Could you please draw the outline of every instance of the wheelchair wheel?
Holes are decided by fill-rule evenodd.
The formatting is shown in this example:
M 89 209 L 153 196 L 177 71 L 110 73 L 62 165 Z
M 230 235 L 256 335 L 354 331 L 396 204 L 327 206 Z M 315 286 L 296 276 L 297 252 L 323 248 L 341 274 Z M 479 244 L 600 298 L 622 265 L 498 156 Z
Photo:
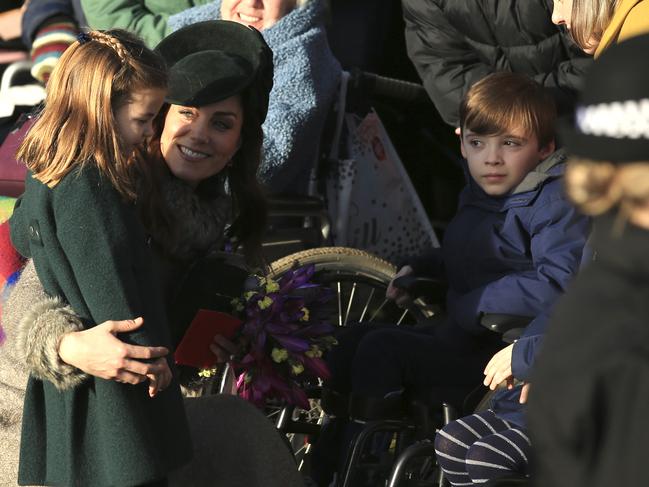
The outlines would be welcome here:
M 330 286 L 334 292 L 332 307 L 332 324 L 343 326 L 353 323 L 367 322 L 388 323 L 403 325 L 415 324 L 433 316 L 437 312 L 434 304 L 430 305 L 419 299 L 406 309 L 402 309 L 384 297 L 388 284 L 398 270 L 393 264 L 362 250 L 344 247 L 321 247 L 294 253 L 271 263 L 270 275 L 277 278 L 293 267 L 314 264 L 316 271 L 316 281 Z
M 330 286 L 334 292 L 334 297 L 329 304 L 331 308 L 332 324 L 342 326 L 363 322 L 394 323 L 401 325 L 413 325 L 435 314 L 435 308 L 418 299 L 407 309 L 401 309 L 385 298 L 386 287 L 397 271 L 394 265 L 363 250 L 343 247 L 323 247 L 310 249 L 292 254 L 275 261 L 270 266 L 270 275 L 276 279 L 295 266 L 314 264 L 316 271 L 313 281 Z M 312 435 L 304 430 L 317 430 L 325 417 L 318 398 L 311 398 L 309 411 L 296 408 L 279 408 L 267 407 L 267 415 L 279 425 L 281 430 L 286 433 L 295 455 L 300 470 L 308 470 L 308 457 Z

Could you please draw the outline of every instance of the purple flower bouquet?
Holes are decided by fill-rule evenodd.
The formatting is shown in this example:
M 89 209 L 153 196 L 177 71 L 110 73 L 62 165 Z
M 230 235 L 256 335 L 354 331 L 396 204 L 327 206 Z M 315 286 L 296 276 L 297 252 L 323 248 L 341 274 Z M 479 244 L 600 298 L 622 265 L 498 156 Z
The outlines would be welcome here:
M 241 297 L 232 301 L 235 313 L 243 322 L 238 333 L 243 352 L 232 360 L 232 364 L 238 375 L 237 382 L 238 393 L 244 398 L 259 406 L 263 406 L 269 399 L 308 408 L 308 400 L 302 386 L 312 379 L 327 379 L 330 373 L 321 355 L 337 343 L 333 335 L 334 328 L 326 319 L 325 304 L 332 296 L 331 289 L 313 282 L 315 267 L 311 265 L 290 270 L 275 281 L 269 277 L 255 277 L 256 284 Z

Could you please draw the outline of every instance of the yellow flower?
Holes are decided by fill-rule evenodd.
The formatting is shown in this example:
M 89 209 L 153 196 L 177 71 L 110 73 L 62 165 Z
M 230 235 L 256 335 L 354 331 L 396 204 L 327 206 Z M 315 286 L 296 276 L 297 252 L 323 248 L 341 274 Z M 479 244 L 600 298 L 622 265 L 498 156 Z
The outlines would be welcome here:
M 271 279 L 268 279 L 266 285 L 266 291 L 267 293 L 271 293 L 279 291 L 280 287 L 278 283 Z
M 232 307 L 235 311 L 240 312 L 244 310 L 244 307 L 240 299 L 236 298 L 234 299 L 232 299 L 231 302 L 230 301 Z
M 204 378 L 209 378 L 215 376 L 217 373 L 217 368 L 212 368 L 210 369 L 202 369 L 198 372 L 198 376 Z
M 284 349 L 273 348 L 271 354 L 272 358 L 276 363 L 280 363 L 288 359 L 288 350 Z
M 303 313 L 303 315 L 300 319 L 300 321 L 305 321 L 305 322 L 309 320 L 309 310 L 305 307 L 301 308 L 301 310 Z
M 264 298 L 257 303 L 260 309 L 264 310 L 271 306 L 273 302 L 272 298 L 265 296 Z
M 312 345 L 310 349 L 309 350 L 305 352 L 305 355 L 310 358 L 318 358 L 322 357 L 323 353 L 317 345 Z
M 244 298 L 248 301 L 254 296 L 257 294 L 256 291 L 249 291 L 244 294 Z
M 302 373 L 304 370 L 304 366 L 300 363 L 295 363 L 291 365 L 291 370 L 294 375 L 298 375 Z

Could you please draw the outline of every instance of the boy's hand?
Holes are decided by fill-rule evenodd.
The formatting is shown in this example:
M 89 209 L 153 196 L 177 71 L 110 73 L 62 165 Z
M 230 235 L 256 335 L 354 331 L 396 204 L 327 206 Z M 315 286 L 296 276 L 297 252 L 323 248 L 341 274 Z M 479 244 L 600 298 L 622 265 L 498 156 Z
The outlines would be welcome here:
M 212 344 L 210 344 L 210 350 L 216 355 L 218 363 L 224 363 L 230 360 L 232 356 L 237 354 L 239 351 L 238 345 L 222 335 L 215 335 Z
M 118 339 L 115 334 L 131 332 L 139 328 L 143 323 L 142 317 L 134 320 L 108 321 L 87 330 L 68 333 L 63 336 L 59 343 L 59 356 L 65 362 L 93 376 L 108 380 L 112 380 L 132 384 L 137 384 L 146 380 L 149 375 L 157 375 L 160 368 L 156 361 L 149 363 L 140 360 L 155 359 L 164 357 L 170 352 L 164 347 L 150 347 L 127 344 Z
M 413 268 L 407 264 L 401 268 L 390 282 L 387 289 L 386 294 L 386 298 L 394 301 L 398 306 L 403 307 L 408 304 L 411 299 L 408 293 L 402 289 L 401 289 L 393 285 L 394 280 L 400 277 L 407 275 L 413 274 L 414 272 Z
M 514 344 L 511 344 L 498 352 L 491 358 L 484 370 L 485 378 L 483 382 L 485 386 L 489 387 L 491 390 L 495 390 L 500 383 L 507 381 L 508 388 L 513 388 L 513 376 L 511 368 L 512 353 Z

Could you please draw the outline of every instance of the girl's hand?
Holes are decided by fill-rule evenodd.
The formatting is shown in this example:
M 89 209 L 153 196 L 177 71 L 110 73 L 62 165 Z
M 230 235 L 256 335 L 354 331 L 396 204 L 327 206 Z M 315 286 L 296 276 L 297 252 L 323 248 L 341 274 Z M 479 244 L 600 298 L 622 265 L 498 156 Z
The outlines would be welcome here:
M 154 397 L 159 392 L 163 391 L 169 384 L 172 378 L 172 373 L 165 357 L 160 357 L 151 363 L 151 372 L 147 376 L 150 382 L 148 390 L 150 397 Z
M 507 381 L 507 388 L 513 388 L 513 376 L 511 368 L 512 353 L 513 349 L 513 343 L 498 352 L 493 356 L 487 365 L 484 370 L 485 378 L 483 382 L 485 386 L 486 386 L 493 390 L 502 382 Z
M 233 342 L 227 338 L 222 335 L 215 335 L 212 344 L 210 344 L 210 349 L 214 354 L 217 358 L 217 363 L 224 363 L 231 360 L 232 355 L 236 355 L 239 351 L 239 347 Z
M 134 320 L 108 321 L 87 330 L 65 334 L 61 339 L 59 345 L 59 356 L 65 362 L 89 374 L 99 378 L 133 384 L 137 384 L 146 380 L 151 376 L 155 377 L 156 391 L 167 386 L 169 382 L 166 378 L 168 371 L 168 365 L 161 366 L 159 360 L 148 363 L 140 360 L 161 359 L 170 352 L 164 347 L 150 347 L 127 344 L 117 338 L 115 334 L 132 332 L 142 326 L 143 322 L 142 317 Z
M 393 285 L 394 280 L 398 278 L 403 276 L 412 274 L 414 271 L 411 266 L 406 265 L 400 269 L 388 285 L 386 293 L 386 299 L 394 300 L 397 305 L 401 307 L 406 306 L 411 299 L 409 294 L 405 291 Z

